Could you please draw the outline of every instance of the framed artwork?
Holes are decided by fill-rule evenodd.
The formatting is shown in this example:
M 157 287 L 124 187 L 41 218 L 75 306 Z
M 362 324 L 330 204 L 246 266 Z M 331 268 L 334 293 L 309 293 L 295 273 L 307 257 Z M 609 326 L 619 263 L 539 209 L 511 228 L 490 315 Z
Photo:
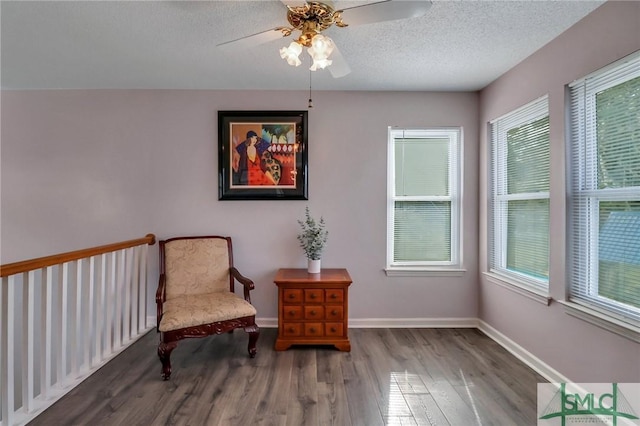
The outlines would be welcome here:
M 308 180 L 307 129 L 308 111 L 218 111 L 219 172 L 219 200 L 265 200 L 294 199 L 304 200 L 308 199 Z

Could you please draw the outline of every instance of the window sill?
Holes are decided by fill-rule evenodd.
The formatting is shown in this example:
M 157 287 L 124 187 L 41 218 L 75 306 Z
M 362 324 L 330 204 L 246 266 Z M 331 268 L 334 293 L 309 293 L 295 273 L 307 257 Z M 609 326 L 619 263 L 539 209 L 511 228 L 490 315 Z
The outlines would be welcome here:
M 544 305 L 548 306 L 552 299 L 546 291 L 529 286 L 509 277 L 488 272 L 483 272 L 488 281 L 492 283 L 500 286 Z
M 636 342 L 640 344 L 640 328 L 624 322 L 583 305 L 572 302 L 559 300 L 559 303 L 563 305 L 567 314 L 590 323 L 604 329 Z
M 417 276 L 440 277 L 457 277 L 462 276 L 466 273 L 466 269 L 450 268 L 386 268 L 385 272 L 387 276 L 398 277 Z

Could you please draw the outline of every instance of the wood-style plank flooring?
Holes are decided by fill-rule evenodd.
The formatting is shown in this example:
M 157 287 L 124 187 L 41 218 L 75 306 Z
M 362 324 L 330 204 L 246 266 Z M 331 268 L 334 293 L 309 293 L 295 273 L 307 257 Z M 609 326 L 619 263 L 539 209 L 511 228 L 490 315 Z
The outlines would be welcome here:
M 32 421 L 30 425 L 301 425 L 447 425 L 460 426 L 483 425 L 536 425 L 536 384 L 546 380 L 477 329 L 350 329 L 351 353 L 340 352 L 330 347 L 294 347 L 281 353 L 273 350 L 277 329 L 262 328 L 258 345 L 258 355 L 252 360 L 247 353 L 248 336 L 241 330 L 225 335 L 182 341 L 172 353 L 173 372 L 170 381 L 161 381 L 160 366 L 156 353 L 158 335 L 153 330 Z

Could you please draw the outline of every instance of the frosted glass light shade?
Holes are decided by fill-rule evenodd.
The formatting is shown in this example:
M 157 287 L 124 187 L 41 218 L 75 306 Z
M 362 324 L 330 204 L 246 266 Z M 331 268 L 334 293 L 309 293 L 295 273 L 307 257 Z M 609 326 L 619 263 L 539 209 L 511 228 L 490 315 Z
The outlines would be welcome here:
M 280 49 L 280 54 L 281 58 L 285 59 L 289 65 L 295 66 L 299 66 L 301 63 L 299 56 L 302 51 L 302 46 L 297 43 L 293 40 L 288 47 L 284 47 Z
M 334 44 L 331 38 L 318 33 L 312 40 L 311 45 L 307 50 L 309 54 L 313 59 L 313 63 L 309 70 L 316 71 L 318 68 L 323 69 L 332 64 L 332 60 L 328 59 L 329 55 L 334 51 Z

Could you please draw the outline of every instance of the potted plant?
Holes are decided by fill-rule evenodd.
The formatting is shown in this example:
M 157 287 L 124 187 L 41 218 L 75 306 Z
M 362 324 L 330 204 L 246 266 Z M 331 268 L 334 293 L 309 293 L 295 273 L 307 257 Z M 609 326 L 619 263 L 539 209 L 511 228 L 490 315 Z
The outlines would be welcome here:
M 308 260 L 308 273 L 320 273 L 321 255 L 327 241 L 328 235 L 328 231 L 325 229 L 326 225 L 322 216 L 318 222 L 312 217 L 308 205 L 305 209 L 305 221 L 297 220 L 300 226 L 302 231 L 297 237 L 303 250 Z

